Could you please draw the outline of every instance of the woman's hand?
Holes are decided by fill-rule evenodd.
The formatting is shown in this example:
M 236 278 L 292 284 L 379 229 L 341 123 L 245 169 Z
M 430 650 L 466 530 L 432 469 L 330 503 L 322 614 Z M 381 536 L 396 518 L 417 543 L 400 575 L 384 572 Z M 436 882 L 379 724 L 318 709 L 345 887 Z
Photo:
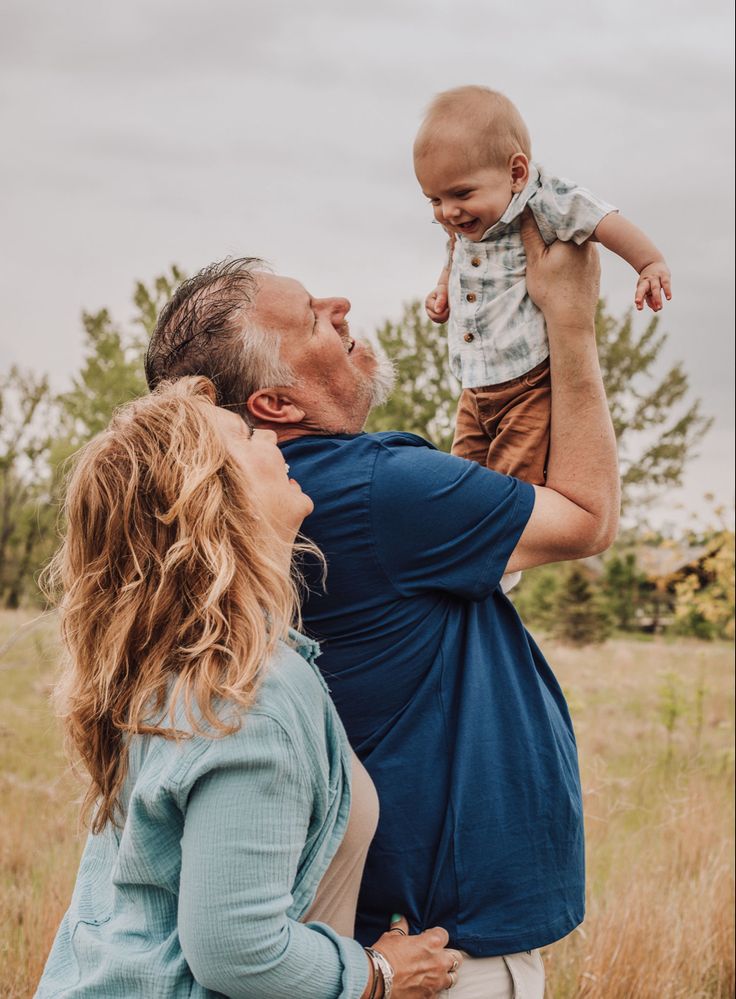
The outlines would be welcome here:
M 436 927 L 415 935 L 408 935 L 408 923 L 403 917 L 398 921 L 394 922 L 391 929 L 380 937 L 372 947 L 385 957 L 394 970 L 392 999 L 434 999 L 440 992 L 453 986 L 457 980 L 457 971 L 463 959 L 461 952 L 445 948 L 449 938 L 444 928 Z

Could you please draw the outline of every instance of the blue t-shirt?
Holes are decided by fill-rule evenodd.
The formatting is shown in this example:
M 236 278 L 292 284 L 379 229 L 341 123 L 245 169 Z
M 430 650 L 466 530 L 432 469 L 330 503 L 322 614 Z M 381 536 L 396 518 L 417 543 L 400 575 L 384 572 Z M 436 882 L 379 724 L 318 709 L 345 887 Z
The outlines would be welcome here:
M 303 606 L 305 628 L 321 643 L 320 665 L 352 744 L 377 785 L 381 818 L 367 861 L 358 907 L 357 938 L 366 945 L 383 933 L 393 912 L 405 913 L 414 932 L 439 924 L 449 930 L 451 945 L 479 957 L 529 950 L 559 939 L 582 921 L 584 909 L 583 819 L 575 739 L 563 695 L 552 672 L 498 584 L 534 506 L 533 486 L 439 451 L 420 438 L 400 432 L 299 438 L 282 447 L 293 474 L 316 504 L 303 532 L 318 544 L 328 561 L 327 592 L 321 590 L 318 571 L 306 567 L 311 590 Z

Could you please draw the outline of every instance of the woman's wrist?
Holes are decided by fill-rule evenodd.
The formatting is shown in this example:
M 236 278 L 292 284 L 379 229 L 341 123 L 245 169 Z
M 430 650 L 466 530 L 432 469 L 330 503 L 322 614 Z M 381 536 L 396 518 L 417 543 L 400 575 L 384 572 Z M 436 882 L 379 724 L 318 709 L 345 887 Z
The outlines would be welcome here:
M 370 954 L 365 951 L 369 969 L 369 976 L 367 985 L 361 994 L 360 999 L 377 999 L 377 988 L 379 975 L 375 964 Z
M 381 995 L 386 999 L 391 999 L 394 976 L 394 969 L 388 960 L 382 952 L 373 947 L 367 947 L 366 952 L 376 967 L 378 978 L 382 984 L 382 990 Z
M 371 972 L 371 976 L 368 984 L 360 999 L 389 999 L 390 993 L 386 993 L 386 983 L 381 961 L 372 948 L 364 948 Z M 384 962 L 385 958 L 381 957 Z

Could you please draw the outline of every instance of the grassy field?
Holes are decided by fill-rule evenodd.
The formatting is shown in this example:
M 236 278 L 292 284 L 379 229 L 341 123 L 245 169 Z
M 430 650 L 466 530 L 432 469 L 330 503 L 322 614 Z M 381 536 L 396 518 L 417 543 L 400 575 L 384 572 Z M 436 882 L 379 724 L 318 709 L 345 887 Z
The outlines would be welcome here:
M 588 915 L 584 926 L 545 952 L 549 999 L 695 999 L 734 996 L 733 649 L 728 645 L 684 642 L 616 640 L 596 649 L 572 650 L 542 643 L 567 693 L 578 734 L 586 805 L 589 892 Z M 70 895 L 81 845 L 74 800 L 79 790 L 65 767 L 58 728 L 46 702 L 57 654 L 53 617 L 29 626 L 30 614 L 0 613 L 0 997 L 22 999 L 32 995 L 59 920 Z

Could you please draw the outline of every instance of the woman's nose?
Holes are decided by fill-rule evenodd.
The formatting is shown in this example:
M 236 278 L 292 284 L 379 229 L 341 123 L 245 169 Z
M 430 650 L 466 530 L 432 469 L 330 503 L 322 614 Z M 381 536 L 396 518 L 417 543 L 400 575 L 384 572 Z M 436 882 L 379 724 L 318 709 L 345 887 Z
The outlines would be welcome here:
M 278 442 L 278 436 L 276 432 L 268 429 L 262 428 L 264 429 L 258 429 L 253 432 L 256 433 L 264 439 L 274 444 Z

